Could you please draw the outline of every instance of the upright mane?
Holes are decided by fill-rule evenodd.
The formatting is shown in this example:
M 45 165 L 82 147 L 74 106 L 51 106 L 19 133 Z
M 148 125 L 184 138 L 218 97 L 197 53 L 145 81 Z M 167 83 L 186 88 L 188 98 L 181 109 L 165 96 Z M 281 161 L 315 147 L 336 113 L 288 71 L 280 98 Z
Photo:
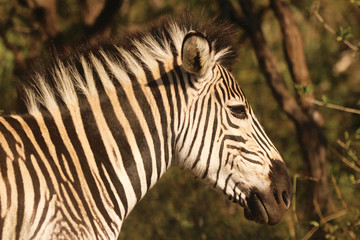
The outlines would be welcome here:
M 150 70 L 160 62 L 164 64 L 173 62 L 176 57 L 180 56 L 183 38 L 189 31 L 194 30 L 202 33 L 209 41 L 215 54 L 215 60 L 227 68 L 231 68 L 236 57 L 236 53 L 231 36 L 234 36 L 230 25 L 224 22 L 212 21 L 204 23 L 194 20 L 190 17 L 183 17 L 177 20 L 168 17 L 157 21 L 146 27 L 123 36 L 119 39 L 106 41 L 93 46 L 82 47 L 66 58 L 55 57 L 52 64 L 48 67 L 43 67 L 32 75 L 31 80 L 31 84 L 25 88 L 25 99 L 28 111 L 31 115 L 41 111 L 45 108 L 49 111 L 56 109 L 63 105 L 76 104 L 81 97 L 86 96 L 98 97 L 100 90 L 98 86 L 100 80 L 104 90 L 114 90 L 113 80 L 110 78 L 99 77 L 94 75 L 92 70 L 101 71 L 106 71 L 106 65 L 113 64 L 116 69 L 116 73 L 121 77 L 121 81 L 127 81 L 131 82 L 129 75 L 139 78 L 139 73 L 145 68 Z

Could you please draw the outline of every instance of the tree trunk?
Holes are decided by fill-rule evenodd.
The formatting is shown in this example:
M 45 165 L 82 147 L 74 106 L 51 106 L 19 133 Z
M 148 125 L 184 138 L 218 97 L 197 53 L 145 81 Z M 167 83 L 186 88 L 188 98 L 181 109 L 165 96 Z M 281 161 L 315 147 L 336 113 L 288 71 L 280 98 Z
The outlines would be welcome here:
M 293 84 L 295 88 L 307 88 L 311 90 L 305 93 L 301 92 L 297 92 L 295 98 L 290 92 L 279 69 L 277 61 L 275 57 L 271 51 L 263 34 L 259 20 L 253 9 L 252 2 L 248 0 L 239 0 L 243 13 L 242 17 L 235 10 L 230 1 L 226 1 L 225 8 L 230 11 L 229 17 L 233 21 L 244 28 L 251 39 L 259 65 L 276 100 L 282 109 L 295 124 L 299 141 L 301 147 L 303 160 L 310 176 L 318 180 L 311 185 L 311 201 L 315 200 L 322 208 L 326 212 L 331 211 L 332 202 L 328 180 L 327 176 L 326 141 L 323 131 L 324 120 L 320 112 L 317 110 L 315 105 L 305 99 L 313 97 L 310 77 L 306 63 L 303 46 L 302 39 L 294 18 L 286 3 L 282 0 L 270 0 L 270 6 L 279 22 L 281 28 L 283 40 L 283 47 L 286 61 L 292 77 Z
M 313 197 L 325 211 L 331 210 L 331 197 L 328 179 L 326 151 L 326 138 L 323 133 L 324 119 L 322 115 L 316 108 L 314 104 L 306 100 L 308 97 L 313 98 L 312 83 L 306 62 L 303 46 L 303 42 L 297 25 L 293 15 L 289 8 L 288 4 L 283 0 L 270 0 L 270 4 L 280 25 L 283 38 L 283 46 L 285 58 L 292 77 L 293 83 L 304 88 L 308 87 L 310 91 L 298 95 L 298 103 L 307 117 L 304 123 L 294 118 L 303 154 L 303 159 L 307 162 L 308 170 L 311 176 L 319 180 L 314 185 L 312 191 Z

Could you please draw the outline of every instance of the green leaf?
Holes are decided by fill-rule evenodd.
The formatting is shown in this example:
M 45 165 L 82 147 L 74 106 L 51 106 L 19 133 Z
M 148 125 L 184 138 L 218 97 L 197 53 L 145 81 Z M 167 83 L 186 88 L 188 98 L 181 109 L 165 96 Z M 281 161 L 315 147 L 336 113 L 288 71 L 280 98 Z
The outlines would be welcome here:
M 316 221 L 310 221 L 310 223 L 309 221 L 310 225 L 317 227 L 319 227 L 320 224 Z
M 348 139 L 345 143 L 347 150 L 350 146 L 352 141 L 350 140 L 352 139 Z
M 304 92 L 306 93 L 304 94 L 308 94 L 306 95 L 310 94 L 311 90 L 311 86 L 310 85 L 306 85 L 308 86 L 305 86 Z
M 356 181 L 354 175 L 350 175 L 349 178 L 351 184 L 356 184 Z
M 356 135 L 360 135 L 360 128 L 358 128 L 355 132 Z
M 328 98 L 324 95 L 322 95 L 321 98 L 323 103 L 326 104 L 329 102 Z
M 301 85 L 295 83 L 294 86 L 296 90 L 300 90 L 301 89 Z
M 339 31 L 337 35 L 337 41 L 340 41 L 353 37 L 353 34 L 351 32 L 351 28 L 352 27 L 348 26 L 344 28 L 340 26 L 339 29 Z
M 311 91 L 311 86 L 309 85 L 304 86 L 299 84 L 294 84 L 295 89 L 296 89 L 299 94 L 309 94 Z

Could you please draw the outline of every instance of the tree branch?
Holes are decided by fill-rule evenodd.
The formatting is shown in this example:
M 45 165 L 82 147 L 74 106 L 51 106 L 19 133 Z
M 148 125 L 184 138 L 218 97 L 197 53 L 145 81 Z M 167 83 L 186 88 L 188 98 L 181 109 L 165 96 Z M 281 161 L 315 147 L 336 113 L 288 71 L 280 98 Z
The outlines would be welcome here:
M 307 116 L 305 115 L 293 96 L 291 94 L 287 87 L 282 75 L 279 70 L 278 63 L 275 57 L 272 53 L 266 40 L 261 29 L 260 23 L 258 21 L 257 17 L 254 13 L 253 8 L 251 1 L 245 0 L 239 0 L 243 10 L 243 12 L 247 19 L 246 24 L 242 25 L 248 33 L 252 40 L 254 48 L 259 64 L 261 70 L 265 76 L 275 98 L 281 107 L 288 116 L 295 121 L 302 123 L 307 121 Z M 236 14 L 232 14 L 230 15 L 236 16 Z M 234 11 L 234 8 L 231 9 Z
M 335 30 L 328 24 L 325 22 L 324 18 L 320 15 L 319 10 L 320 1 L 316 1 L 315 4 L 314 10 L 314 14 L 315 16 L 318 20 L 324 27 L 327 31 L 336 36 L 337 34 Z M 351 49 L 355 52 L 358 52 L 359 50 L 359 48 L 346 39 L 342 39 L 341 41 Z
M 85 34 L 88 36 L 92 36 L 103 33 L 106 29 L 107 27 L 111 25 L 113 19 L 118 11 L 121 7 L 123 3 L 123 0 L 106 0 L 104 4 L 103 8 L 92 25 L 87 25 L 85 28 Z
M 44 33 L 46 34 L 49 39 L 54 39 L 58 38 L 60 34 L 60 30 L 58 25 L 57 16 L 57 9 L 56 0 L 22 0 L 24 1 L 19 1 L 23 4 L 25 4 L 31 8 L 34 12 L 37 19 L 37 20 L 43 29 Z
M 316 109 L 315 105 L 311 101 L 306 101 L 308 97 L 313 98 L 312 81 L 311 81 L 306 62 L 304 51 L 302 38 L 295 20 L 293 15 L 290 10 L 288 4 L 283 0 L 271 0 L 270 5 L 274 12 L 279 22 L 282 34 L 283 40 L 283 46 L 285 58 L 295 86 L 309 87 L 310 91 L 305 94 L 296 94 L 300 100 L 300 104 L 303 109 L 308 112 L 308 116 L 312 117 L 314 121 L 320 126 L 323 126 L 324 120 L 322 116 Z
M 269 85 L 276 100 L 282 109 L 295 124 L 303 156 L 303 159 L 312 177 L 319 179 L 312 187 L 313 198 L 323 205 L 326 212 L 332 208 L 332 202 L 329 196 L 329 190 L 327 178 L 326 159 L 326 139 L 323 133 L 322 128 L 324 122 L 322 116 L 316 109 L 313 103 L 305 101 L 305 97 L 298 93 L 298 99 L 292 96 L 279 69 L 277 60 L 271 51 L 269 46 L 261 29 L 261 25 L 250 0 L 238 0 L 240 4 L 245 18 L 237 18 L 235 7 L 228 7 L 232 20 L 244 28 L 250 37 L 258 60 L 259 66 L 265 77 Z M 287 6 L 282 0 L 270 0 L 271 6 L 282 29 L 283 42 L 286 59 L 294 86 L 299 85 L 304 87 L 311 85 L 311 80 L 307 69 L 302 41 L 301 37 L 294 18 Z M 225 1 L 227 5 L 232 6 L 231 1 Z

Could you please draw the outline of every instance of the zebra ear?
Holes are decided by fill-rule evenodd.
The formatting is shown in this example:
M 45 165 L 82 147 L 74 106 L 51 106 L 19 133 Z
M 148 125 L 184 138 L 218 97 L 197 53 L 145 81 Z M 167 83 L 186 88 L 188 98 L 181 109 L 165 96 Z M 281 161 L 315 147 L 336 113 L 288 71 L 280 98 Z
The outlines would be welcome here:
M 211 51 L 211 45 L 208 40 L 204 35 L 199 32 L 194 31 L 190 31 L 184 38 L 182 45 L 181 55 L 183 66 L 186 71 L 194 74 L 200 76 L 204 76 L 207 72 L 210 67 L 212 62 Z

